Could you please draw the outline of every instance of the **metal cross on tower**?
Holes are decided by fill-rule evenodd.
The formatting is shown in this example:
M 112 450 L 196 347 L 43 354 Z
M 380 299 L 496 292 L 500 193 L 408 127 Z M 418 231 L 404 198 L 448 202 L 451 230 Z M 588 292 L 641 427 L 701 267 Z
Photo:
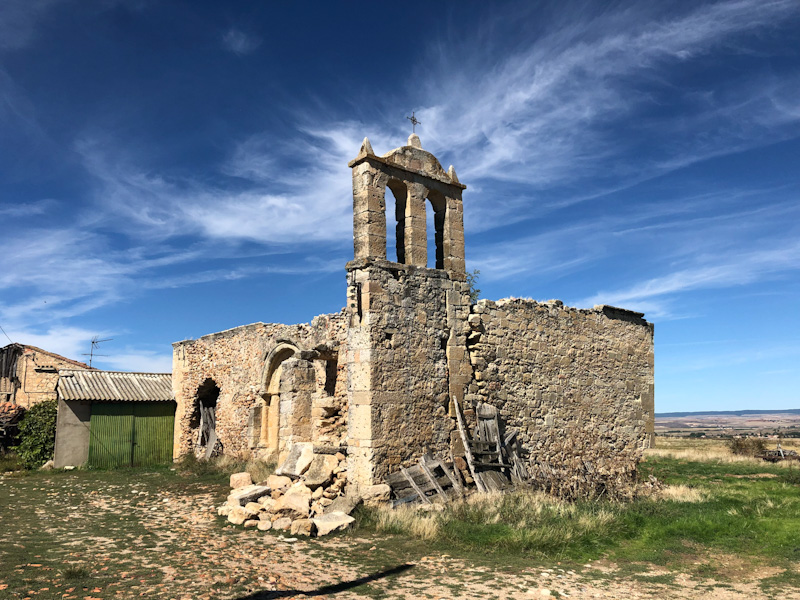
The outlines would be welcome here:
M 417 124 L 421 124 L 421 122 L 416 119 L 414 110 L 413 112 L 412 110 L 412 115 L 409 117 L 405 117 L 412 122 L 412 133 L 415 133 L 415 128 Z

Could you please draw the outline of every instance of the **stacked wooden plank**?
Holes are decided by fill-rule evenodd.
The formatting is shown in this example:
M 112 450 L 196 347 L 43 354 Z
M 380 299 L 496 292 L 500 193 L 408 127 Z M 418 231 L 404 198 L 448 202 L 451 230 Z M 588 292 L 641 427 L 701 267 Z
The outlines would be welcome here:
M 403 467 L 398 471 L 387 476 L 386 481 L 391 488 L 396 499 L 392 506 L 396 506 L 411 502 L 421 502 L 425 504 L 432 504 L 434 500 L 439 500 L 445 503 L 463 495 L 463 488 L 457 472 L 439 458 L 426 453 L 420 460 L 418 464 L 407 468 Z

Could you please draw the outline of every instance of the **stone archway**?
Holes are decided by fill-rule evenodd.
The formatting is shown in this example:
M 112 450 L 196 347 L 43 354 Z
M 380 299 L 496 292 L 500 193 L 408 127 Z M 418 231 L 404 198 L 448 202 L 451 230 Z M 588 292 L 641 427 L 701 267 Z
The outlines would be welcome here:
M 258 446 L 265 449 L 265 456 L 271 456 L 278 457 L 280 450 L 281 411 L 280 407 L 281 401 L 280 390 L 283 371 L 283 363 L 294 356 L 299 355 L 300 350 L 293 343 L 281 342 L 266 356 L 264 376 L 262 383 L 262 401 L 260 409 L 260 419 L 253 425 L 258 431 Z

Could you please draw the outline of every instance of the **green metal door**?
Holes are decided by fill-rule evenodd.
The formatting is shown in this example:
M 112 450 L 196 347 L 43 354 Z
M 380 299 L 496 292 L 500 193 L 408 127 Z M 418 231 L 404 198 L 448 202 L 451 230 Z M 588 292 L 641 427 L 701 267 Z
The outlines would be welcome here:
M 134 427 L 133 466 L 148 466 L 167 463 L 172 460 L 173 435 L 175 403 L 171 402 L 141 402 L 134 404 Z
M 129 466 L 150 466 L 169 462 L 172 458 L 172 451 L 175 402 L 93 402 L 90 423 L 90 439 L 88 464 L 93 467 L 110 468 Z
M 130 403 L 116 402 L 92 403 L 90 422 L 90 439 L 88 464 L 93 467 L 104 468 L 111 468 L 131 464 L 134 426 L 134 414 Z

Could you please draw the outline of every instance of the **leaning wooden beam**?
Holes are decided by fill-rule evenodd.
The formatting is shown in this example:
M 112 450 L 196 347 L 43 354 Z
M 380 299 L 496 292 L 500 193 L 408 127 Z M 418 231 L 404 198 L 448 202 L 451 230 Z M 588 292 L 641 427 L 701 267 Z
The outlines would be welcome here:
M 474 466 L 468 438 L 467 439 L 466 429 L 458 400 L 454 394 L 453 398 L 459 431 L 465 451 L 465 456 L 470 471 L 480 492 L 484 492 L 488 491 L 479 475 L 476 471 Z
M 401 472 L 405 477 L 414 491 L 417 493 L 421 500 L 427 504 L 431 504 L 431 501 L 419 487 L 412 476 L 408 472 L 404 467 L 401 467 Z
M 429 463 L 433 466 L 438 466 L 444 473 L 447 478 L 450 482 L 454 489 L 459 495 L 463 495 L 463 489 L 461 483 L 456 475 L 450 471 L 442 460 L 437 458 L 435 462 Z
M 426 465 L 423 457 L 419 462 L 420 467 L 434 487 L 436 491 L 445 503 L 449 500 L 443 489 L 440 485 L 427 465 Z

